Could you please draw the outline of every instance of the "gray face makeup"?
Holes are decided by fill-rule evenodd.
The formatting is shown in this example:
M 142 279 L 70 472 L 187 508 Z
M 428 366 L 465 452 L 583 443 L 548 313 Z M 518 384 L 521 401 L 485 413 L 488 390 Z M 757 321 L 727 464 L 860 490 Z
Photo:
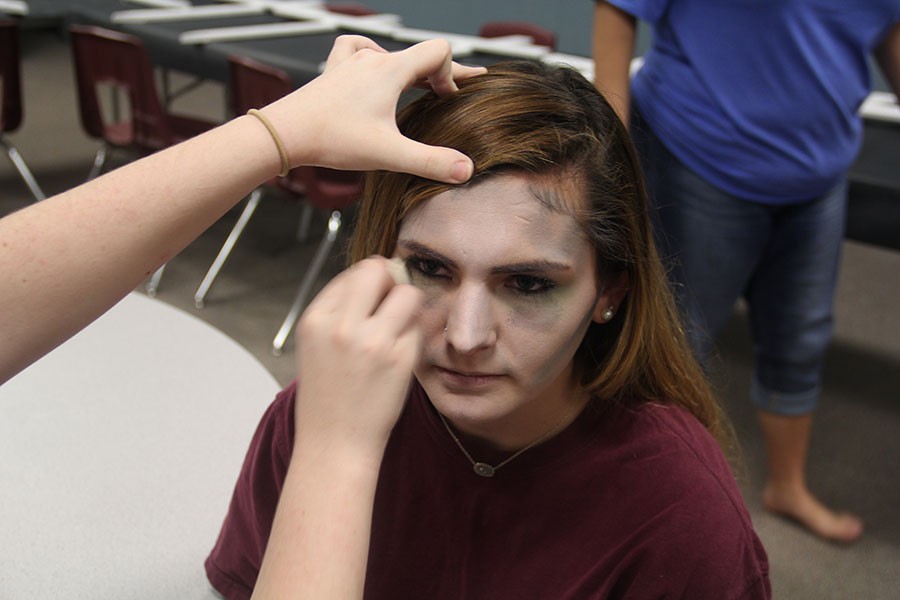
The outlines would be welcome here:
M 437 195 L 409 213 L 401 226 L 395 255 L 405 260 L 412 284 L 422 289 L 426 299 L 421 318 L 425 333 L 424 359 L 415 374 L 437 408 L 463 431 L 510 445 L 544 429 L 571 408 L 574 398 L 582 399 L 573 378 L 573 358 L 594 316 L 599 298 L 593 249 L 571 212 L 556 210 L 535 198 L 533 183 L 523 176 L 502 175 Z

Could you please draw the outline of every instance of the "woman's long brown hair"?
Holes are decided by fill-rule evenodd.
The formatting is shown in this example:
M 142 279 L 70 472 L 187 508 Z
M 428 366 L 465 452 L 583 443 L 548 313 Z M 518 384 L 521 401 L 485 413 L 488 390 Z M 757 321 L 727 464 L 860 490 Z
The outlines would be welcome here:
M 585 197 L 576 215 L 595 249 L 599 282 L 607 282 L 626 272 L 631 286 L 626 301 L 609 324 L 591 325 L 575 357 L 584 387 L 603 402 L 625 405 L 647 402 L 680 405 L 696 416 L 728 451 L 733 439 L 709 383 L 688 346 L 653 240 L 642 173 L 628 134 L 605 99 L 575 70 L 528 61 L 513 61 L 492 66 L 487 74 L 461 82 L 459 92 L 442 98 L 430 93 L 409 104 L 398 117 L 399 128 L 406 136 L 424 143 L 455 148 L 471 157 L 475 165 L 474 180 L 502 172 L 524 173 L 544 181 L 573 182 Z M 401 173 L 379 172 L 369 174 L 350 250 L 351 262 L 373 254 L 392 255 L 401 221 L 414 206 L 448 189 L 448 185 Z

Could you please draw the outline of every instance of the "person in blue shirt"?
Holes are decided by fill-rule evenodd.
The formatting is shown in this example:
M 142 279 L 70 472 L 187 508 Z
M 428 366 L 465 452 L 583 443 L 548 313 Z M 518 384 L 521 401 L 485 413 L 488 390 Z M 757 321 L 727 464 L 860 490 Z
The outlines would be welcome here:
M 695 353 L 705 362 L 738 297 L 746 299 L 756 355 L 751 392 L 766 443 L 769 471 L 762 498 L 766 509 L 795 519 L 820 537 L 849 543 L 860 536 L 864 527 L 858 516 L 829 509 L 807 487 L 805 471 L 813 414 L 819 400 L 823 359 L 832 331 L 832 311 L 845 218 L 847 184 L 845 176 L 861 145 L 862 125 L 858 109 L 872 86 L 868 57 L 873 53 L 893 90 L 900 91 L 900 0 L 731 0 L 608 0 L 595 3 L 594 34 L 595 82 L 630 128 L 641 154 L 655 209 L 657 241 L 670 264 L 672 282 Z M 653 40 L 640 71 L 628 79 L 638 18 L 653 25 Z

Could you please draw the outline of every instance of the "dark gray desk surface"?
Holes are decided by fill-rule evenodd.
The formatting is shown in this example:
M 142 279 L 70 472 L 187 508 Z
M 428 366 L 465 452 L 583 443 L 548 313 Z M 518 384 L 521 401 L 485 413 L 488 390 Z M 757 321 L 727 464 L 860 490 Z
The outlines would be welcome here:
M 181 45 L 178 40 L 179 35 L 187 31 L 201 29 L 279 23 L 287 21 L 270 14 L 138 24 L 110 23 L 110 16 L 113 12 L 135 7 L 134 5 L 116 0 L 90 0 L 73 7 L 68 17 L 68 21 L 104 26 L 136 35 L 143 40 L 154 62 L 161 67 L 176 69 L 204 77 L 223 81 L 227 80 L 227 57 L 232 54 L 247 56 L 285 70 L 299 87 L 318 75 L 318 66 L 326 57 L 336 34 L 324 34 L 199 45 Z
M 270 14 L 138 24 L 111 23 L 109 15 L 118 10 L 134 9 L 136 5 L 119 0 L 89 0 L 72 6 L 67 16 L 68 21 L 99 25 L 134 34 L 142 38 L 155 64 L 222 81 L 227 81 L 227 57 L 231 55 L 246 56 L 283 70 L 289 74 L 296 85 L 301 86 L 319 74 L 320 65 L 326 60 L 334 41 L 339 34 L 352 32 L 344 31 L 240 41 L 216 42 L 204 45 L 181 45 L 178 40 L 179 35 L 187 31 L 212 28 L 281 23 L 291 21 Z M 460 59 L 463 63 L 484 66 L 503 60 L 502 56 L 477 53 Z M 402 50 L 410 45 L 387 37 L 368 35 L 377 43 L 389 51 Z M 214 2 L 194 2 L 206 4 Z

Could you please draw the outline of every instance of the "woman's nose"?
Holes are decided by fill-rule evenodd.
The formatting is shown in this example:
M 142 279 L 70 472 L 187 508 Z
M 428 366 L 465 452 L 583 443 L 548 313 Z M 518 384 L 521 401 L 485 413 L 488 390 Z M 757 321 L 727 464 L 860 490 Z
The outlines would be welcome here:
M 489 292 L 482 287 L 461 285 L 458 289 L 451 302 L 448 313 L 444 333 L 447 341 L 458 353 L 467 354 L 492 346 L 497 341 L 497 332 Z

